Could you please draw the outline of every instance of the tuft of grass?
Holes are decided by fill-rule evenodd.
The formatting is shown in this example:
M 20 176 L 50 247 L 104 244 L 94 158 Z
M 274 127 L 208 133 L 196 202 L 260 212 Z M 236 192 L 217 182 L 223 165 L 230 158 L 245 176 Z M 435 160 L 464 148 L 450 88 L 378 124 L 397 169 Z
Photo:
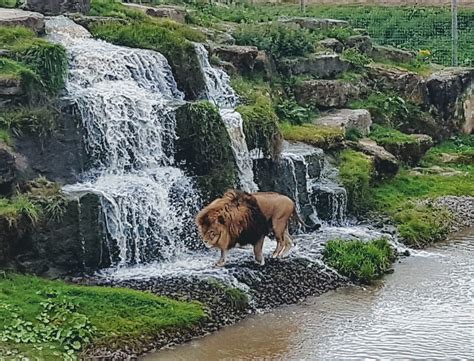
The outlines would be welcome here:
M 351 150 L 343 150 L 340 155 L 340 163 L 339 167 L 340 177 L 343 184 L 347 191 L 348 197 L 348 210 L 352 213 L 358 215 L 365 213 L 371 206 L 371 182 L 374 169 L 374 165 L 371 159 L 363 153 Z
M 13 143 L 9 132 L 7 131 L 9 130 L 1 129 L 0 130 L 0 142 L 2 142 L 9 146 L 11 146 Z
M 111 0 L 92 0 L 89 15 L 94 16 L 116 17 L 124 19 L 142 20 L 146 18 L 146 15 L 142 12 L 138 10 L 129 8 L 121 3 L 121 1 Z
M 22 218 L 26 219 L 30 224 L 36 224 L 40 218 L 41 214 L 40 208 L 35 204 L 24 194 L 17 194 L 9 199 L 0 197 L 0 217 L 6 220 L 11 227 L 17 226 L 18 221 Z
M 411 144 L 416 142 L 417 138 L 412 135 L 409 135 L 392 128 L 386 127 L 376 124 L 371 127 L 371 132 L 369 136 L 372 140 L 376 141 L 379 145 L 396 144 Z
M 58 111 L 48 106 L 41 106 L 39 107 L 19 107 L 0 110 L 0 127 L 10 131 L 16 136 L 20 136 L 23 134 L 34 134 L 43 137 L 50 135 L 56 127 L 57 123 Z
M 297 141 L 302 142 L 324 149 L 333 149 L 339 147 L 344 139 L 344 131 L 340 128 L 324 126 L 317 126 L 312 124 L 294 125 L 287 123 L 280 124 L 280 129 L 283 135 L 283 138 L 289 141 Z
M 241 290 L 237 288 L 229 288 L 231 287 L 224 289 L 224 292 L 226 296 L 229 300 L 232 306 L 233 307 L 241 310 L 245 310 L 248 306 L 249 302 L 249 299 L 246 293 Z
M 126 347 L 139 347 L 154 339 L 164 330 L 191 327 L 205 316 L 202 306 L 197 303 L 185 303 L 143 292 L 126 289 L 98 287 L 88 287 L 67 284 L 61 281 L 51 281 L 31 276 L 8 274 L 0 280 L 0 336 L 0 354 L 6 350 L 18 349 L 18 354 L 12 356 L 35 357 L 42 359 L 64 359 L 68 353 L 71 357 L 79 356 L 79 352 L 95 347 L 121 348 Z M 57 337 L 48 337 L 49 332 L 57 333 Z M 74 338 L 66 336 L 73 333 Z M 8 337 L 12 334 L 17 337 Z
M 335 268 L 338 272 L 354 281 L 369 284 L 374 280 L 381 277 L 390 267 L 394 259 L 394 253 L 386 239 L 379 239 L 366 242 L 358 240 L 349 241 L 341 240 L 331 240 L 326 243 L 323 253 L 324 261 L 331 267 Z

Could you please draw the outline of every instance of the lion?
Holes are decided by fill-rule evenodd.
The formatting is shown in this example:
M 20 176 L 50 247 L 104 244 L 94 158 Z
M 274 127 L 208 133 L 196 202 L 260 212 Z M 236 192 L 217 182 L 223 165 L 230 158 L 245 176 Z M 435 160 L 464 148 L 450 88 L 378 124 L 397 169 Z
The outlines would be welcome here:
M 278 245 L 272 255 L 273 259 L 285 256 L 291 248 L 293 243 L 288 230 L 289 220 L 294 217 L 302 226 L 307 227 L 298 215 L 294 201 L 284 195 L 274 192 L 262 192 L 250 193 L 234 190 L 229 190 L 222 197 L 215 200 L 199 212 L 196 218 L 196 225 L 205 245 L 209 248 L 216 247 L 221 249 L 221 256 L 215 266 L 223 267 L 226 263 L 228 251 L 238 245 L 253 245 L 255 259 L 260 265 L 264 265 L 264 259 L 262 250 L 265 237 L 272 231 L 275 236 Z

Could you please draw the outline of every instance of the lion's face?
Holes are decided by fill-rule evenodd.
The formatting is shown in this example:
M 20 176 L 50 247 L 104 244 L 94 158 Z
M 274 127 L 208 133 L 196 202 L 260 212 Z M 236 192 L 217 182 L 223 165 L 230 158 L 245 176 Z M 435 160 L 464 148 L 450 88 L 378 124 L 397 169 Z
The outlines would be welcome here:
M 218 222 L 214 222 L 208 226 L 205 232 L 202 232 L 202 240 L 206 247 L 211 248 L 215 247 L 222 248 L 226 248 L 228 241 L 228 231 L 226 226 Z

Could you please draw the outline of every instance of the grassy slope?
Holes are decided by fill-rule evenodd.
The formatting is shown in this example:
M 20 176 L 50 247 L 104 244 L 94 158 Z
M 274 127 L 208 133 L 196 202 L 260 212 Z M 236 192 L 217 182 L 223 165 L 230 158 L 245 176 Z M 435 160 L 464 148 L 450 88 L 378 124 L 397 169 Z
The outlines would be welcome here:
M 0 279 L 0 335 L 8 328 L 19 319 L 31 322 L 35 328 L 40 324 L 38 318 L 43 308 L 41 304 L 49 299 L 65 299 L 76 307 L 73 313 L 68 313 L 74 316 L 84 315 L 86 320 L 77 325 L 87 331 L 83 324 L 90 323 L 92 331 L 92 343 L 96 346 L 116 344 L 122 347 L 126 345 L 138 345 L 152 339 L 164 329 L 188 327 L 194 324 L 205 315 L 201 306 L 196 303 L 184 303 L 142 292 L 125 289 L 69 285 L 58 281 L 50 281 L 30 276 L 8 275 Z M 63 351 L 62 345 L 54 341 L 34 343 L 22 343 L 6 342 L 0 337 L 0 356 L 8 350 L 18 349 L 22 355 L 51 359 L 64 358 L 56 353 Z M 18 317 L 16 318 L 12 310 L 16 310 Z M 82 343 L 86 348 L 88 343 Z M 37 339 L 42 340 L 39 335 Z

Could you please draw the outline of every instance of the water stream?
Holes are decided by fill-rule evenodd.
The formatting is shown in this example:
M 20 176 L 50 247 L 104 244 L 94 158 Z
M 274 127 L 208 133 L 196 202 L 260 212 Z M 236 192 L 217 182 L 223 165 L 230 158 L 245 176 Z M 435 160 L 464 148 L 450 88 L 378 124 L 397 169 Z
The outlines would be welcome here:
M 254 316 L 212 335 L 175 348 L 146 356 L 144 360 L 231 360 L 267 359 L 290 360 L 368 359 L 472 359 L 474 352 L 474 260 L 474 228 L 452 236 L 448 241 L 424 251 L 417 251 L 394 266 L 396 271 L 373 287 L 347 287 L 310 299 L 302 304 L 282 307 L 266 314 Z

